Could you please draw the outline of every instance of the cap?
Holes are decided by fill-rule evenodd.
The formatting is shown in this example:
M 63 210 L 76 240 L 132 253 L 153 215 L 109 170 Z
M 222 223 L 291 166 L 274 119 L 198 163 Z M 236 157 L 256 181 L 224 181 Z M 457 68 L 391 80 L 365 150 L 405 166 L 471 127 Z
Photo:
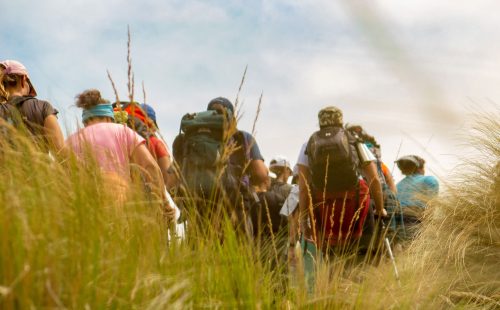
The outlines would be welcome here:
M 231 112 L 228 114 L 234 115 L 234 107 L 230 100 L 224 97 L 219 97 L 212 99 L 209 103 L 206 110 L 213 110 L 213 105 L 218 104 L 222 105 L 225 108 Z
M 409 155 L 401 157 L 395 161 L 398 165 L 399 168 L 400 166 L 400 164 L 403 163 L 410 163 L 414 165 L 416 166 L 414 167 L 420 168 L 420 162 L 417 157 L 417 156 L 412 155 Z
M 156 124 L 156 115 L 155 111 L 150 105 L 146 104 L 141 104 L 141 108 L 145 111 L 148 117 Z
M 29 95 L 33 97 L 37 95 L 37 93 L 30 80 L 28 72 L 25 66 L 21 63 L 17 61 L 13 60 L 7 60 L 0 62 L 0 64 L 5 68 L 4 70 L 4 74 L 10 74 L 26 76 L 27 78 L 28 83 L 30 87 L 30 91 Z
M 320 127 L 327 126 L 336 126 L 334 125 L 342 126 L 343 122 L 343 115 L 342 111 L 338 108 L 333 106 L 329 106 L 320 110 L 318 114 L 319 125 Z
M 291 170 L 289 171 L 292 171 L 290 163 L 287 159 L 286 157 L 278 155 L 279 156 L 275 156 L 270 162 L 269 170 L 274 173 L 275 173 L 276 168 L 287 168 Z

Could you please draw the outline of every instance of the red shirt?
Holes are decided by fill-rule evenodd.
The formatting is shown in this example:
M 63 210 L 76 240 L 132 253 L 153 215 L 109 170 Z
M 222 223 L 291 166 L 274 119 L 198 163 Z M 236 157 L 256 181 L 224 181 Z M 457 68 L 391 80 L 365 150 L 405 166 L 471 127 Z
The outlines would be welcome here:
M 150 136 L 149 139 L 148 147 L 150 151 L 156 159 L 167 156 L 171 157 L 164 143 L 159 139 L 155 136 Z

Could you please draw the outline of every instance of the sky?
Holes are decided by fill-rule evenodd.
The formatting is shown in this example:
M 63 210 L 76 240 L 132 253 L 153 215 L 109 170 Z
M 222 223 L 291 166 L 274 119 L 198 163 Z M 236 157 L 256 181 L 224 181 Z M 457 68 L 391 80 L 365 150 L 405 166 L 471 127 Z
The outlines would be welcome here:
M 360 124 L 382 144 L 382 158 L 392 170 L 397 156 L 416 154 L 426 158 L 428 172 L 443 179 L 467 153 L 463 144 L 472 113 L 499 114 L 500 82 L 500 2 L 491 0 L 462 1 L 406 0 L 363 1 L 305 0 L 248 1 L 238 0 L 207 1 L 185 0 L 100 1 L 94 0 L 74 0 L 14 1 L 0 0 L 3 26 L 0 31 L 0 59 L 17 59 L 27 66 L 40 99 L 49 100 L 60 112 L 60 122 L 67 133 L 75 132 L 82 112 L 74 105 L 74 96 L 88 88 L 98 88 L 106 99 L 114 100 L 115 96 L 107 75 L 107 69 L 116 83 L 121 100 L 127 98 L 127 25 L 131 30 L 131 49 L 136 101 L 145 101 L 141 84 L 145 84 L 146 102 L 155 108 L 161 133 L 169 146 L 179 131 L 180 120 L 185 113 L 204 110 L 210 99 L 220 96 L 235 100 L 244 70 L 248 67 L 240 98 L 241 117 L 238 128 L 251 132 L 255 119 L 259 98 L 263 94 L 255 135 L 267 164 L 274 155 L 285 155 L 294 165 L 301 146 L 318 127 L 317 113 L 322 107 L 333 105 L 343 109 L 345 122 Z M 398 171 L 394 169 L 396 179 L 400 178 Z

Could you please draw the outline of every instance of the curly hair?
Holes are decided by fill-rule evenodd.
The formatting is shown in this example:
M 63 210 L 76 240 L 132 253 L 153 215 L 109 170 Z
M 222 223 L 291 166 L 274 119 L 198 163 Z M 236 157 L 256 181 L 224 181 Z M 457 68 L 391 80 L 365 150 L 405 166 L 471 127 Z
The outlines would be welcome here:
M 89 109 L 95 106 L 100 104 L 109 103 L 109 101 L 105 99 L 103 99 L 99 90 L 95 89 L 89 89 L 81 93 L 76 96 L 76 106 L 81 108 L 84 109 Z

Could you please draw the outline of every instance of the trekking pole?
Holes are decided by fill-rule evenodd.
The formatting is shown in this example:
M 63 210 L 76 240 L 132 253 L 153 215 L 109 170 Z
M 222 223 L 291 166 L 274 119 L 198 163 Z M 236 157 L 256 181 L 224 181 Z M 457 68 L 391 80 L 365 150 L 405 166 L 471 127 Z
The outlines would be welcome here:
M 395 260 L 395 259 L 390 243 L 389 239 L 386 234 L 384 237 L 384 243 L 394 269 L 395 276 L 399 286 L 401 286 L 399 274 Z M 381 217 L 380 219 L 382 227 L 382 230 L 385 235 L 386 232 L 386 226 L 384 221 Z

